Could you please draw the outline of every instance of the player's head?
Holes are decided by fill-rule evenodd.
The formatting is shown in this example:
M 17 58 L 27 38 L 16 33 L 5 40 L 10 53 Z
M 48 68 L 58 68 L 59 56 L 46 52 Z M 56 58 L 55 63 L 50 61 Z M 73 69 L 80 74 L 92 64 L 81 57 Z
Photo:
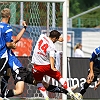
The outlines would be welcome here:
M 50 37 L 54 44 L 57 40 L 58 41 L 59 38 L 61 34 L 59 34 L 61 33 L 56 30 L 52 30 L 50 33 L 49 37 Z
M 8 24 L 10 20 L 10 9 L 9 8 L 5 8 L 1 11 L 1 15 L 2 19 L 4 18 L 8 20 Z

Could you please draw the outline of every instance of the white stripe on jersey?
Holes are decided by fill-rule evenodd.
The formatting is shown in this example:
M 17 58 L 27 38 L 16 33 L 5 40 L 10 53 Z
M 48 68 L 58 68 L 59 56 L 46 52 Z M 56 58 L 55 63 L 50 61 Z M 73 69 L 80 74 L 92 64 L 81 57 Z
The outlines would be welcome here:
M 97 56 L 98 55 L 95 49 L 94 52 Z
M 7 56 L 5 62 L 0 70 L 0 72 L 3 70 L 7 63 L 8 59 Z
M 19 73 L 19 71 L 17 69 L 19 68 L 14 62 L 13 60 L 13 71 L 15 71 L 18 75 Z
M 0 25 L 0 28 L 3 28 L 5 26 Z
M 6 49 L 5 53 L 2 53 L 4 54 L 0 57 L 3 58 L 8 58 L 8 54 Z
M 13 29 L 8 29 L 5 33 L 11 32 L 12 30 Z

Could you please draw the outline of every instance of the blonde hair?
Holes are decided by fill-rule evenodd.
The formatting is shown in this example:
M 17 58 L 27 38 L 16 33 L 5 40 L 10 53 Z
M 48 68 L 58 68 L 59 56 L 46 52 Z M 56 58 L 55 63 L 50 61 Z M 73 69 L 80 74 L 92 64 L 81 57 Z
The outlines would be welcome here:
M 8 18 L 10 15 L 10 9 L 8 8 L 4 8 L 1 12 L 1 17 L 4 18 Z
M 77 43 L 74 48 L 74 51 L 80 47 L 81 46 L 83 45 L 81 43 Z

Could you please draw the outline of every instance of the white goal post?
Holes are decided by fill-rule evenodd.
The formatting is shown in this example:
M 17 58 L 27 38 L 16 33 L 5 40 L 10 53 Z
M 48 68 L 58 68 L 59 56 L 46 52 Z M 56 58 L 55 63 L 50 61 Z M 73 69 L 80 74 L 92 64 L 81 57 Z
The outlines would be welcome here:
M 67 2 L 69 0 L 0 0 L 0 2 L 6 2 L 4 1 L 9 2 L 13 1 L 16 2 L 14 1 L 24 2 L 28 1 L 29 2 L 59 2 L 57 3 L 62 2 L 63 4 L 63 28 L 62 26 L 63 32 L 63 39 L 64 37 L 63 46 L 63 70 L 62 68 L 63 72 L 63 78 L 66 79 L 67 79 L 67 37 L 66 39 L 67 35 L 67 13 L 68 15 L 67 10 L 68 5 Z M 67 96 L 63 94 L 62 96 L 62 100 L 66 100 L 67 98 Z

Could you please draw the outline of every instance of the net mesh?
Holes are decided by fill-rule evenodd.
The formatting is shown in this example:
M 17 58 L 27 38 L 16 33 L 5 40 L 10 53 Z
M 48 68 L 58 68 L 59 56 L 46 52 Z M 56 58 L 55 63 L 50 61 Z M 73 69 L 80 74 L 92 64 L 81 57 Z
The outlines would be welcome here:
M 11 16 L 10 23 L 11 24 L 13 29 L 14 29 L 14 35 L 15 35 L 19 32 L 22 20 L 25 20 L 27 22 L 28 28 L 26 31 L 27 31 L 27 35 L 24 36 L 24 38 L 28 38 L 32 40 L 33 41 L 32 45 L 31 54 L 25 57 L 19 57 L 19 60 L 22 62 L 23 66 L 27 66 L 30 71 L 32 67 L 31 62 L 31 58 L 34 48 L 34 47 L 36 43 L 38 38 L 42 32 L 46 32 L 51 30 L 54 29 L 60 29 L 61 31 L 62 23 L 62 3 L 55 3 L 39 2 L 0 2 L 0 11 L 4 8 L 10 8 L 11 12 Z M 42 97 L 42 94 L 38 91 L 36 86 L 31 86 L 33 85 L 26 84 L 25 86 L 24 93 L 18 97 L 32 97 L 36 98 Z M 48 93 L 49 97 L 52 98 L 61 98 L 61 94 L 55 93 L 56 94 L 50 93 Z M 13 80 L 12 76 L 9 81 L 8 89 L 14 88 Z M 58 85 L 58 83 L 54 80 L 53 79 L 53 84 Z M 50 83 L 52 84 L 52 79 L 50 79 Z M 23 48 L 20 52 L 24 51 Z M 1 15 L 0 17 L 1 19 Z M 22 56 L 21 54 L 20 56 Z

